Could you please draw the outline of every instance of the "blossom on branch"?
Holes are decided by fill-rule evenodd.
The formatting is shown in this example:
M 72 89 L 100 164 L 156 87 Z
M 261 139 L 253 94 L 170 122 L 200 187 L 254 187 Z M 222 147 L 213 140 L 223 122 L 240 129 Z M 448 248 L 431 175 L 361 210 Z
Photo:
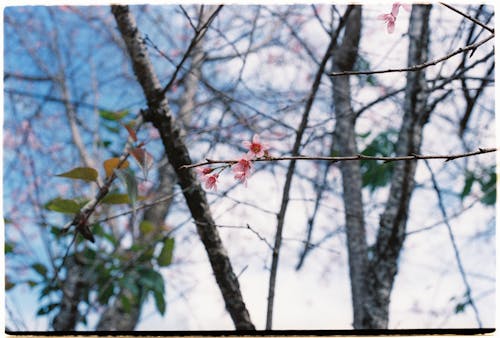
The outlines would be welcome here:
M 266 151 L 269 149 L 269 145 L 266 143 L 260 141 L 260 136 L 256 133 L 253 137 L 252 142 L 248 141 L 243 141 L 243 146 L 249 150 L 247 154 L 251 158 L 258 158 L 264 156 Z
M 253 167 L 251 160 L 248 154 L 246 154 L 233 166 L 232 170 L 235 175 L 234 178 L 245 184 L 246 187 L 247 185 L 247 181 Z
M 216 186 L 218 178 L 218 174 L 210 174 L 213 170 L 213 168 L 207 167 L 203 167 L 205 168 L 197 167 L 199 168 L 195 168 L 202 182 L 205 183 L 205 188 L 208 189 L 212 189 L 217 192 L 217 186 Z
M 411 5 L 407 4 L 402 4 L 398 2 L 394 2 L 396 3 L 393 3 L 391 13 L 386 14 L 382 14 L 377 17 L 380 20 L 384 20 L 387 25 L 387 30 L 389 34 L 393 33 L 395 28 L 395 24 L 399 11 L 399 7 L 403 7 L 406 11 L 410 11 L 411 9 Z
M 210 174 L 213 170 L 212 168 L 208 167 L 197 167 L 195 169 L 199 175 L 201 180 L 204 181 L 204 180 L 208 174 Z
M 217 191 L 217 186 L 216 186 L 218 178 L 218 174 L 211 174 L 213 175 L 208 175 L 205 181 L 205 185 L 206 189 L 212 189 L 215 191 Z

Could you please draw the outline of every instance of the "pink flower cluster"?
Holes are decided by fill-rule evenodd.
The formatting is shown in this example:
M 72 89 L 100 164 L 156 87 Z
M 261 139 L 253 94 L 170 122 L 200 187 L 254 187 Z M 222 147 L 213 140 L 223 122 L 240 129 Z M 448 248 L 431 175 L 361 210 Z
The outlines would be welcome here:
M 391 13 L 378 15 L 378 19 L 380 20 L 384 20 L 387 25 L 387 29 L 388 33 L 393 33 L 395 28 L 395 24 L 399 11 L 399 7 L 403 7 L 406 11 L 410 11 L 411 9 L 411 5 L 407 4 L 402 4 L 398 2 L 394 2 L 396 3 L 393 3 Z
M 253 169 L 253 165 L 252 161 L 260 157 L 268 156 L 269 145 L 265 142 L 261 142 L 259 134 L 255 134 L 252 139 L 252 141 L 243 141 L 243 145 L 248 151 L 236 163 L 232 165 L 232 171 L 236 180 L 238 180 L 246 186 L 249 177 Z M 217 181 L 220 173 L 212 173 L 214 169 L 206 167 L 202 168 L 198 166 L 196 169 L 201 179 L 205 184 L 205 189 L 210 189 L 217 190 Z

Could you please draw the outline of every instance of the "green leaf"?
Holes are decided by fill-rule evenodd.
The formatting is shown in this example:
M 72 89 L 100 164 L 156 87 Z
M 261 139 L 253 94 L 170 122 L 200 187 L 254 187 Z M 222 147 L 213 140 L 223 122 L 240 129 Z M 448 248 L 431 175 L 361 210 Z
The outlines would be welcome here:
M 80 211 L 80 207 L 78 203 L 76 201 L 72 200 L 59 198 L 55 198 L 47 203 L 45 206 L 45 208 L 52 211 L 70 214 L 74 214 L 79 212 Z
M 132 305 L 131 300 L 126 295 L 122 295 L 120 298 L 120 299 L 122 306 L 122 307 L 125 312 L 126 313 L 130 313 Z
M 143 220 L 139 225 L 139 229 L 141 233 L 146 234 L 151 233 L 153 230 L 154 232 L 155 227 L 153 223 L 147 220 Z
M 110 298 L 114 293 L 114 287 L 112 283 L 110 283 L 104 288 L 99 290 L 98 296 L 98 300 L 100 304 L 104 305 L 107 304 Z
M 362 160 L 360 163 L 362 174 L 362 179 L 363 187 L 369 187 L 372 193 L 376 189 L 387 185 L 391 179 L 394 165 L 394 162 L 384 163 L 379 163 L 378 161 L 370 160 Z M 390 129 L 379 134 L 370 142 L 362 153 L 363 155 L 372 156 L 392 156 L 395 152 L 395 145 L 397 133 L 394 129 Z
M 100 117 L 104 119 L 104 120 L 115 121 L 121 120 L 129 114 L 129 111 L 127 110 L 120 111 L 116 112 L 105 110 L 100 110 L 99 113 Z
M 486 205 L 495 205 L 496 203 L 496 183 L 497 179 L 496 174 L 494 171 L 496 169 L 492 168 L 493 171 L 489 174 L 486 180 L 480 180 L 481 189 L 484 194 L 485 195 L 481 198 L 481 202 Z
M 37 316 L 47 315 L 59 306 L 59 303 L 53 303 L 49 304 L 40 308 L 37 313 Z
M 38 282 L 32 280 L 28 280 L 27 283 L 31 288 L 32 288 L 38 285 Z
M 5 291 L 7 291 L 15 287 L 16 284 L 12 282 L 11 281 L 9 277 L 7 275 L 5 278 Z
M 456 314 L 463 312 L 464 312 L 465 308 L 465 306 L 468 304 L 466 303 L 460 303 L 455 306 L 455 310 L 454 310 Z
M 126 194 L 114 193 L 106 195 L 102 200 L 101 203 L 110 204 L 129 204 L 130 202 L 129 196 Z
M 97 223 L 93 225 L 93 233 L 106 239 L 112 244 L 115 246 L 118 244 L 118 239 L 114 236 L 112 232 L 106 232 L 102 226 L 98 223 Z
M 112 143 L 112 141 L 110 140 L 102 140 L 97 143 L 98 146 L 104 148 L 109 148 L 109 147 Z
M 40 295 L 38 300 L 40 300 L 45 297 L 49 295 L 52 291 L 56 291 L 58 290 L 55 286 L 51 284 L 48 284 L 43 287 L 44 288 L 40 291 Z
M 9 242 L 6 242 L 4 245 L 4 250 L 5 254 L 13 253 L 14 251 L 14 244 Z
M 362 139 L 366 139 L 369 135 L 370 137 L 371 131 L 366 131 L 368 132 L 356 134 L 356 136 L 362 138 Z
M 369 84 L 373 86 L 377 86 L 378 84 L 377 78 L 370 74 L 371 75 L 368 75 L 366 79 Z
M 127 275 L 125 276 L 119 280 L 119 284 L 121 288 L 130 291 L 130 292 L 133 296 L 134 297 L 138 297 L 140 292 L 135 280 Z
M 138 194 L 137 181 L 135 177 L 135 175 L 133 171 L 127 168 L 123 169 L 115 169 L 115 172 L 118 178 L 126 185 L 127 189 L 127 191 L 130 202 L 131 205 L 134 206 L 137 200 Z
M 156 307 L 158 311 L 161 315 L 164 315 L 166 309 L 166 305 L 164 297 L 164 294 L 160 292 L 153 292 L 153 294 L 155 302 Z
M 96 251 L 88 247 L 87 247 L 83 253 L 83 256 L 88 260 L 91 262 L 95 261 L 97 255 Z
M 473 173 L 471 172 L 467 172 L 465 178 L 464 186 L 462 192 L 460 196 L 462 200 L 467 196 L 470 194 L 472 186 L 475 180 L 475 177 Z
M 172 261 L 173 255 L 174 244 L 175 244 L 174 238 L 168 238 L 164 241 L 162 249 L 158 257 L 157 258 L 157 262 L 159 266 L 164 267 L 170 265 Z
M 105 128 L 110 132 L 115 134 L 119 134 L 120 133 L 120 129 L 119 127 L 106 124 L 103 124 L 104 128 Z
M 67 172 L 60 174 L 54 175 L 60 177 L 64 177 L 74 179 L 78 179 L 86 181 L 96 181 L 98 176 L 98 173 L 96 169 L 88 167 L 77 167 Z
M 56 237 L 60 237 L 62 235 L 62 231 L 59 227 L 55 226 L 51 226 L 50 229 L 50 233 Z
M 161 274 L 154 270 L 149 268 L 139 268 L 138 271 L 140 276 L 139 278 L 139 282 L 145 289 L 150 290 L 154 292 L 159 292 L 163 294 L 164 292 L 164 280 Z
M 47 274 L 47 269 L 44 264 L 39 263 L 35 263 L 31 265 L 31 268 L 34 270 L 43 277 L 46 278 Z

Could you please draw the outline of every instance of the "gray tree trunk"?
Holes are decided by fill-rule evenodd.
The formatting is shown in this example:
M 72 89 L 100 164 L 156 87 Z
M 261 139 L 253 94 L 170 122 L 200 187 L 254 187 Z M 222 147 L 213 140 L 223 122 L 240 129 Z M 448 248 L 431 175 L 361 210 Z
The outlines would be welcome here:
M 129 312 L 125 311 L 120 300 L 121 296 L 127 294 L 128 290 L 120 290 L 118 297 L 104 311 L 95 330 L 114 331 L 130 331 L 134 329 L 138 323 L 143 303 L 133 304 Z M 203 59 L 203 55 L 202 38 L 196 44 L 191 53 L 191 62 L 188 73 L 186 74 L 184 82 L 184 92 L 180 99 L 180 109 L 179 116 L 181 117 L 184 127 L 188 128 L 191 122 L 192 114 L 195 104 L 195 97 L 198 87 Z M 176 182 L 175 172 L 170 164 L 168 163 L 159 170 L 159 184 L 155 191 L 158 196 L 173 195 Z M 154 224 L 161 225 L 166 217 L 172 202 L 170 199 L 147 209 L 144 213 L 143 219 L 149 221 Z M 215 7 L 209 7 L 209 9 L 202 12 L 198 21 L 198 29 L 208 20 Z M 148 243 L 148 241 L 155 237 L 157 232 L 156 231 L 146 236 L 140 234 L 136 241 L 139 245 Z M 128 297 L 130 300 L 134 297 Z
M 364 319 L 363 326 L 371 328 L 388 328 L 390 296 L 397 271 L 399 255 L 404 242 L 407 222 L 409 205 L 414 186 L 414 179 L 417 163 L 416 161 L 402 161 L 395 164 L 391 184 L 389 196 L 386 203 L 384 212 L 381 216 L 376 241 L 366 277 L 366 287 L 368 291 L 368 298 L 364 305 Z M 404 116 L 397 143 L 396 155 L 406 155 L 420 152 L 423 126 L 427 121 L 430 113 L 426 106 L 428 95 L 426 91 L 425 70 L 415 72 L 408 72 L 403 110 Z M 425 5 L 414 5 L 411 14 L 409 28 L 409 37 L 408 66 L 419 64 L 427 62 L 429 42 L 429 18 L 431 6 Z
M 345 209 L 345 218 L 351 285 L 351 295 L 354 309 L 362 308 L 365 297 L 365 289 L 364 284 L 367 261 L 367 249 L 362 197 L 361 191 L 362 183 L 360 165 L 359 161 L 346 161 L 339 164 L 343 179 L 343 194 Z M 358 153 L 355 136 L 355 129 L 356 115 L 351 106 L 351 90 L 348 76 L 333 77 L 333 92 L 335 107 L 335 113 L 337 118 L 335 130 L 333 136 L 333 144 L 340 157 Z M 332 67 L 334 72 L 352 70 L 357 56 L 361 30 L 361 23 L 362 7 L 357 5 L 351 13 L 347 22 L 342 43 L 333 55 Z M 362 321 L 362 312 L 354 311 L 354 328 L 360 328 Z
M 384 212 L 381 217 L 376 242 L 373 249 L 373 255 L 369 258 L 366 240 L 362 197 L 361 190 L 362 184 L 359 161 L 340 163 L 343 183 L 343 194 L 353 310 L 353 328 L 358 329 L 384 329 L 388 328 L 390 296 L 398 266 L 399 255 L 404 242 L 404 237 L 408 215 L 408 207 L 414 187 L 414 178 L 417 162 L 413 161 L 402 161 L 395 164 L 389 195 Z M 407 73 L 407 84 L 403 109 L 404 114 L 397 144 L 397 155 L 406 155 L 419 152 L 423 126 L 427 122 L 430 112 L 426 108 L 427 96 L 426 91 L 425 70 Z M 355 116 L 352 109 L 349 79 L 347 76 L 333 77 L 333 91 L 337 121 L 334 136 L 336 148 L 340 155 L 350 155 L 358 153 L 355 138 Z M 429 41 L 429 17 L 431 6 L 421 5 L 413 5 L 409 28 L 410 41 L 408 55 L 408 66 L 420 64 L 426 61 Z M 352 71 L 356 57 L 361 27 L 361 8 L 356 16 L 351 16 L 346 28 L 342 45 L 334 55 L 333 65 L 334 71 Z
M 255 330 L 240 291 L 239 284 L 226 251 L 224 247 L 209 208 L 205 193 L 192 170 L 181 169 L 182 166 L 191 164 L 190 155 L 182 137 L 182 132 L 170 109 L 167 99 L 161 94 L 163 90 L 153 68 L 144 42 L 133 17 L 129 11 L 128 6 L 119 6 L 113 5 L 112 10 L 132 61 L 134 72 L 147 100 L 149 110 L 143 113 L 144 120 L 150 122 L 158 129 L 169 161 L 173 167 L 187 204 L 196 225 L 196 229 L 205 248 L 217 282 L 226 306 L 236 328 L 242 330 Z
M 65 268 L 66 266 L 67 276 L 64 281 L 61 289 L 63 293 L 58 314 L 54 318 L 52 324 L 54 331 L 72 331 L 74 330 L 79 319 L 78 305 L 80 302 L 82 296 L 81 291 L 84 286 L 84 268 L 75 258 L 75 256 L 71 256 L 66 259 Z

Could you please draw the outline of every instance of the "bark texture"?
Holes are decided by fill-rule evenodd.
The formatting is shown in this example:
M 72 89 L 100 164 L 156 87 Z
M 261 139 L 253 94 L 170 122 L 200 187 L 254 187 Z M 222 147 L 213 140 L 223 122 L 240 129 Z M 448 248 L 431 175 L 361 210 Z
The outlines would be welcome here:
M 185 129 L 189 128 L 192 118 L 192 112 L 195 106 L 195 98 L 201 74 L 201 66 L 203 62 L 203 41 L 201 38 L 193 48 L 191 55 L 191 63 L 189 67 L 189 72 L 185 75 L 184 82 L 184 91 L 179 101 L 180 108 L 179 115 Z M 142 304 L 134 304 L 128 312 L 124 310 L 123 306 L 120 300 L 121 296 L 126 294 L 129 290 L 121 290 L 116 300 L 107 307 L 99 321 L 96 330 L 103 331 L 129 331 L 134 330 L 138 323 L 141 314 Z M 159 169 L 159 184 L 155 191 L 155 196 L 173 195 L 176 182 L 176 178 L 175 171 L 169 163 L 167 163 Z M 169 200 L 155 205 L 145 211 L 143 216 L 143 220 L 159 225 L 165 220 L 171 206 L 172 200 Z M 136 242 L 139 245 L 145 245 L 156 237 L 161 230 L 158 226 L 153 233 L 143 234 L 139 232 Z M 214 7 L 201 12 L 198 22 L 198 29 L 205 23 L 213 12 Z M 135 297 L 126 297 L 132 299 Z
M 390 296 L 398 266 L 398 259 L 404 242 L 407 222 L 409 205 L 414 186 L 414 179 L 417 161 L 402 161 L 395 164 L 389 195 L 384 211 L 380 219 L 379 228 L 373 252 L 367 273 L 367 288 L 369 296 L 364 304 L 364 319 L 363 326 L 369 328 L 387 328 L 388 324 Z M 430 113 L 426 105 L 428 97 L 425 76 L 425 69 L 420 71 L 407 73 L 407 84 L 405 93 L 403 122 L 399 132 L 396 151 L 396 155 L 406 155 L 420 152 L 423 127 L 427 121 Z M 408 66 L 427 62 L 429 42 L 429 18 L 431 6 L 425 5 L 414 5 L 411 14 L 409 28 L 409 37 Z
M 363 206 L 361 190 L 362 184 L 360 165 L 359 161 L 347 161 L 340 164 L 343 181 L 343 191 L 346 231 L 349 260 L 349 269 L 351 284 L 351 295 L 354 309 L 353 328 L 362 328 L 362 312 L 355 310 L 362 308 L 365 297 L 365 288 L 364 284 L 367 261 L 367 250 Z M 340 156 L 346 156 L 358 153 L 355 136 L 355 128 L 356 114 L 351 107 L 351 90 L 348 76 L 333 77 L 333 93 L 335 105 L 336 124 L 333 143 Z M 362 11 L 361 6 L 356 6 L 347 22 L 342 43 L 333 55 L 332 71 L 347 71 L 352 70 L 357 56 L 361 30 L 361 19 Z
M 85 285 L 84 280 L 84 268 L 75 258 L 75 256 L 69 256 L 66 260 L 67 275 L 62 286 L 63 295 L 61 300 L 59 313 L 54 318 L 52 326 L 55 331 L 74 331 L 79 317 L 78 304 L 79 304 L 82 296 L 81 291 Z
M 240 330 L 251 330 L 255 329 L 251 321 L 240 291 L 239 284 L 226 251 L 223 245 L 209 208 L 205 194 L 192 170 L 179 169 L 183 165 L 188 165 L 192 163 L 182 136 L 182 130 L 175 120 L 166 98 L 161 94 L 162 88 L 153 68 L 147 52 L 146 47 L 137 27 L 135 20 L 129 11 L 128 6 L 119 6 L 113 5 L 112 10 L 131 59 L 134 72 L 141 86 L 146 97 L 149 109 L 143 113 L 144 120 L 152 123 L 159 131 L 169 161 L 173 167 L 187 204 L 196 225 L 197 231 L 206 249 L 215 277 L 220 289 L 227 309 L 236 328 Z
M 381 216 L 376 241 L 370 258 L 366 240 L 362 195 L 362 182 L 360 168 L 360 162 L 355 162 L 344 162 L 340 164 L 343 182 L 343 192 L 353 311 L 353 325 L 355 329 L 386 329 L 388 325 L 390 296 L 398 268 L 398 260 L 404 242 L 409 205 L 414 186 L 414 178 L 417 161 L 403 161 L 395 163 L 389 195 L 384 212 Z M 423 127 L 427 121 L 430 113 L 426 105 L 427 100 L 425 70 L 407 73 L 407 83 L 403 108 L 404 113 L 397 143 L 396 152 L 398 156 L 419 153 Z M 333 77 L 333 91 L 337 121 L 334 136 L 336 148 L 340 155 L 350 155 L 357 154 L 355 135 L 355 115 L 352 110 L 349 80 L 347 76 Z M 424 63 L 428 59 L 429 29 L 428 23 L 431 6 L 421 5 L 413 5 L 408 33 L 410 38 L 408 57 L 408 66 Z M 337 72 L 353 70 L 357 52 L 361 27 L 361 9 L 356 16 L 352 16 L 346 27 L 343 44 L 334 55 L 333 68 Z

